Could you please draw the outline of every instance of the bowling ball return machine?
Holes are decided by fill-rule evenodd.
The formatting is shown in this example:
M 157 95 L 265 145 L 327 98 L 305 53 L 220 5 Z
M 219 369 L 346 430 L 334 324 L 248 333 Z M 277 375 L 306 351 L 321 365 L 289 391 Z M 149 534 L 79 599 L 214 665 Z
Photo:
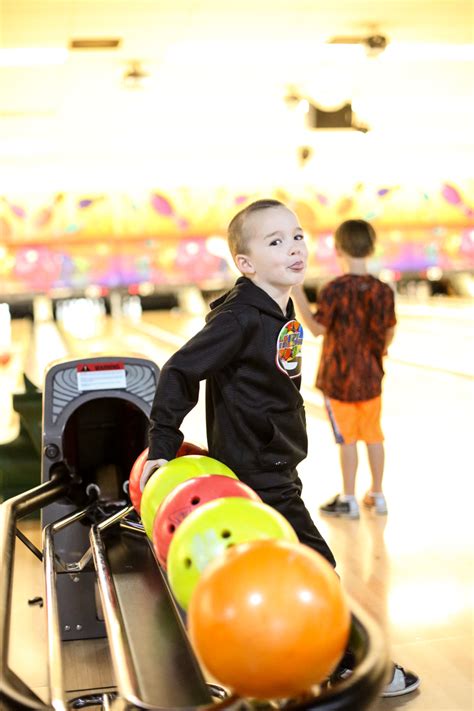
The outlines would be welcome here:
M 349 647 L 356 661 L 351 677 L 304 698 L 281 702 L 257 702 L 233 696 L 217 685 L 207 682 L 190 644 L 182 618 L 148 540 L 127 496 L 128 475 L 136 458 L 147 444 L 148 420 L 159 376 L 158 366 L 145 358 L 104 356 L 62 362 L 51 366 L 46 375 L 43 395 L 42 484 L 3 502 L 0 508 L 0 703 L 2 711 L 32 709 L 61 711 L 90 707 L 124 711 L 131 709 L 175 710 L 281 708 L 298 710 L 361 711 L 370 706 L 384 682 L 387 663 L 385 645 L 379 629 L 363 611 L 353 612 Z M 44 605 L 47 627 L 48 701 L 42 700 L 9 666 L 14 555 L 17 537 L 43 562 L 44 584 Z M 107 637 L 116 689 L 73 697 L 64 682 L 63 643 L 72 640 Z M 41 552 L 18 529 L 17 523 L 23 516 L 41 510 L 43 543 Z

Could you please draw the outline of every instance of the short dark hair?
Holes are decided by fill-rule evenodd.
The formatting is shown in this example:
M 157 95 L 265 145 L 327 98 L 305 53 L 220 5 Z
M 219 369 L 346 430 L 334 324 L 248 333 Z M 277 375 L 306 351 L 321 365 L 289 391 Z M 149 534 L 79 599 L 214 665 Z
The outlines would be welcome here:
M 234 216 L 229 224 L 227 232 L 228 242 L 229 248 L 233 257 L 241 253 L 245 253 L 248 246 L 248 235 L 245 230 L 245 224 L 246 220 L 250 214 L 266 209 L 274 207 L 287 207 L 278 200 L 270 199 L 262 199 L 252 203 L 240 211 Z
M 341 251 L 354 258 L 363 258 L 372 254 L 375 248 L 376 237 L 376 233 L 372 225 L 364 220 L 360 219 L 352 219 L 344 222 L 336 229 L 335 236 L 335 244 Z

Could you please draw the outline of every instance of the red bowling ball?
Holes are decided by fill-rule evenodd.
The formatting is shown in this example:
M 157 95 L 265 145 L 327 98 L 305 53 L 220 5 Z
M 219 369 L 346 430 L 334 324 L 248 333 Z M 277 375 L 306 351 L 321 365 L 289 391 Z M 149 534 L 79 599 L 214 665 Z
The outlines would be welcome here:
M 139 515 L 140 513 L 140 507 L 142 495 L 142 491 L 140 487 L 140 480 L 143 469 L 148 457 L 148 448 L 144 449 L 135 461 L 131 470 L 129 481 L 129 494 L 132 504 Z
M 141 453 L 134 462 L 129 479 L 129 494 L 132 504 L 139 515 L 140 513 L 140 508 L 142 495 L 143 491 L 140 487 L 140 480 L 144 466 L 148 458 L 149 449 L 147 446 Z M 178 451 L 176 457 L 191 455 L 207 455 L 208 451 L 192 443 L 184 441 Z
M 180 447 L 177 453 L 176 457 L 191 455 L 197 455 L 208 456 L 208 450 L 200 447 L 197 445 L 184 441 Z
M 154 521 L 152 538 L 155 553 L 161 565 L 166 569 L 166 564 L 169 546 L 176 530 L 185 518 L 200 506 L 215 499 L 227 497 L 240 497 L 250 499 L 254 501 L 262 501 L 257 493 L 242 482 L 225 476 L 217 475 L 208 475 L 190 479 L 177 486 L 163 501 L 159 508 Z
M 0 353 L 0 366 L 5 366 L 9 364 L 12 358 L 11 353 L 3 352 L 5 353 Z

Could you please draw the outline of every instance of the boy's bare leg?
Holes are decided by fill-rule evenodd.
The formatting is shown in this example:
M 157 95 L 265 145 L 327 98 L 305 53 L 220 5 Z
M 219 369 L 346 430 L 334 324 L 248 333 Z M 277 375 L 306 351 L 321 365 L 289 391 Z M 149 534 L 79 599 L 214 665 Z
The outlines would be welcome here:
M 344 494 L 350 496 L 355 496 L 355 482 L 358 465 L 358 459 L 357 446 L 356 442 L 351 444 L 340 444 L 340 461 L 343 480 L 343 486 Z
M 367 444 L 368 459 L 372 477 L 372 492 L 382 492 L 382 484 L 384 469 L 385 454 L 384 453 L 384 446 L 383 442 L 378 442 L 380 443 Z

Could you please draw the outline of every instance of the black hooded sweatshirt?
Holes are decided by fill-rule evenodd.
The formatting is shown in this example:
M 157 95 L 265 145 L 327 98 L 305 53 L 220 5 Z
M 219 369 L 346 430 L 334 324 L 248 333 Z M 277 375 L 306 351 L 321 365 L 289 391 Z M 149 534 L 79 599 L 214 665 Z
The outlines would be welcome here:
M 282 478 L 296 478 L 295 466 L 307 456 L 307 437 L 303 400 L 300 393 L 302 328 L 296 320 L 293 303 L 289 300 L 286 315 L 266 292 L 245 277 L 240 277 L 232 289 L 213 303 L 203 328 L 168 360 L 161 372 L 150 416 L 149 459 L 173 459 L 184 437 L 179 428 L 185 416 L 198 402 L 200 380 L 206 380 L 206 419 L 209 455 L 226 464 L 244 481 L 256 488 L 267 488 L 282 482 Z

